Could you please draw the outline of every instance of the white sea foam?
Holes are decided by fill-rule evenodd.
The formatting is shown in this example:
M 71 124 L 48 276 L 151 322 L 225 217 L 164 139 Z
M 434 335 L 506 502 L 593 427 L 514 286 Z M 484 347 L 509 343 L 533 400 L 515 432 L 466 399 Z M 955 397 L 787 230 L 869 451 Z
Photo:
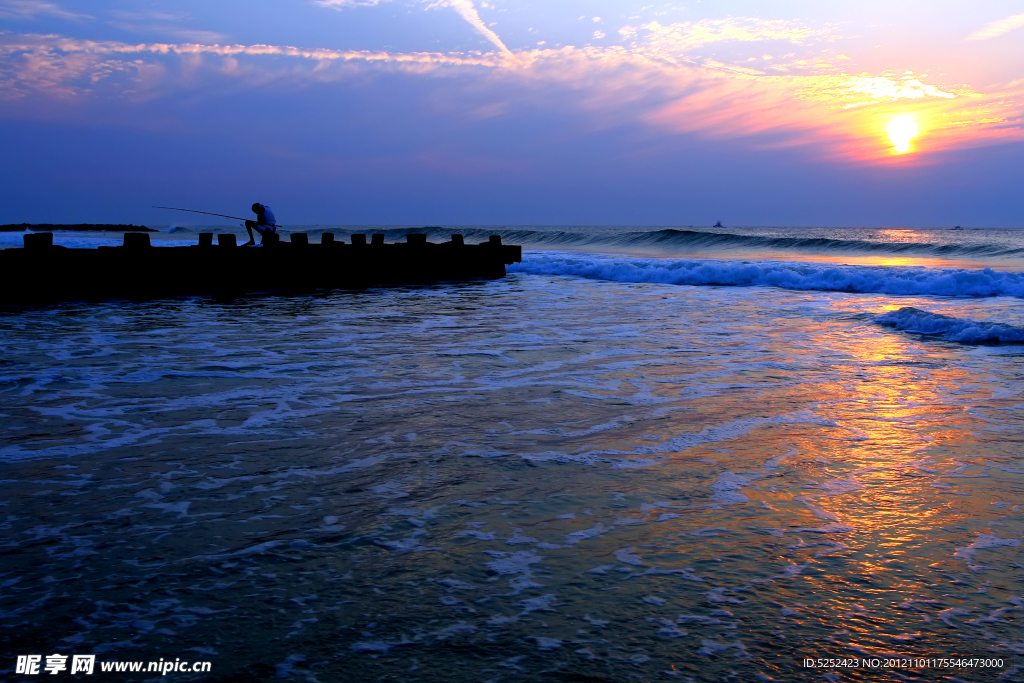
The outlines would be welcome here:
M 742 488 L 748 486 L 751 482 L 760 477 L 757 475 L 746 476 L 727 471 L 719 474 L 719 479 L 708 487 L 714 492 L 713 499 L 718 502 L 726 504 L 741 503 L 749 502 L 750 499 L 745 495 L 739 492 Z
M 974 556 L 978 551 L 988 549 L 1006 546 L 1018 547 L 1021 543 L 1020 539 L 1002 538 L 995 534 L 991 534 L 979 533 L 975 541 L 968 546 L 956 549 L 954 556 L 964 560 L 973 565 Z
M 87 248 L 96 248 L 100 246 L 123 246 L 123 234 L 119 232 L 93 232 L 55 231 L 53 235 L 53 243 L 59 246 L 78 249 Z M 0 245 L 8 247 L 23 247 L 23 232 L 0 232 Z M 153 237 L 150 242 L 154 247 L 175 246 L 189 246 L 197 244 L 197 239 L 162 239 Z
M 676 259 L 650 259 L 584 254 L 571 254 L 552 252 L 536 253 L 530 252 L 521 263 L 509 266 L 508 271 L 533 274 L 578 276 L 592 279 L 636 283 L 654 283 L 682 285 L 770 286 L 794 290 L 836 291 L 901 295 L 931 295 L 969 297 L 1003 296 L 1024 297 L 1024 273 L 983 270 L 939 269 L 890 266 L 854 266 L 765 261 L 731 261 Z
M 634 552 L 635 548 L 629 547 L 631 548 L 625 548 L 614 551 L 614 555 L 617 560 L 624 563 L 636 566 L 642 566 L 643 562 L 639 556 Z
M 838 523 L 831 523 L 816 527 L 804 527 L 786 530 L 786 533 L 819 533 L 823 534 L 836 533 L 850 533 L 855 531 L 855 528 L 849 525 Z
M 541 561 L 544 556 L 537 556 L 534 551 L 520 551 L 512 553 L 497 551 L 485 551 L 485 553 L 496 559 L 485 564 L 487 568 L 499 576 L 493 577 L 492 581 L 501 576 L 516 574 L 519 575 L 509 580 L 509 585 L 512 589 L 512 594 L 515 595 L 528 588 L 538 588 L 544 585 L 531 581 L 532 573 L 530 565 Z
M 708 640 L 702 640 L 702 647 L 698 650 L 697 654 L 704 656 L 711 656 L 730 649 L 737 649 L 736 656 L 746 655 L 746 648 L 740 641 L 736 641 L 729 643 L 724 643 Z
M 977 343 L 990 342 L 1017 343 L 1024 342 L 1024 327 L 1015 326 L 999 323 L 969 320 L 930 312 L 911 307 L 904 307 L 878 316 L 874 321 L 879 324 L 914 333 L 938 336 L 946 340 L 963 343 Z
M 657 633 L 664 636 L 675 638 L 684 637 L 688 635 L 688 632 L 679 628 L 675 623 L 667 619 L 661 619 L 659 623 L 663 626 Z
M 566 535 L 566 545 L 573 545 L 580 542 L 611 531 L 615 527 L 604 527 L 602 523 L 597 523 L 595 526 L 589 529 L 580 530 Z
M 539 650 L 544 651 L 556 650 L 562 646 L 562 640 L 553 638 L 543 637 L 535 637 Z
M 221 618 L 259 619 L 258 607 L 273 599 L 283 611 L 252 640 L 263 664 L 282 665 L 294 680 L 333 680 L 350 670 L 416 678 L 429 667 L 486 681 L 477 664 L 532 675 L 586 650 L 620 680 L 645 656 L 655 663 L 687 651 L 697 666 L 751 680 L 769 642 L 780 604 L 790 638 L 813 636 L 830 603 L 849 611 L 866 569 L 841 557 L 875 549 L 877 535 L 861 529 L 886 482 L 907 474 L 906 506 L 942 507 L 930 480 L 969 476 L 970 515 L 905 530 L 927 550 L 901 559 L 899 576 L 869 576 L 892 594 L 904 578 L 920 588 L 897 598 L 923 599 L 911 613 L 884 602 L 863 602 L 873 616 L 892 620 L 894 640 L 921 631 L 945 648 L 948 620 L 969 647 L 1000 647 L 1016 616 L 997 571 L 1011 571 L 1021 532 L 1016 497 L 1023 468 L 1000 441 L 1020 431 L 1014 348 L 949 348 L 938 364 L 914 343 L 906 353 L 868 353 L 875 341 L 900 335 L 866 327 L 886 298 L 728 290 L 613 285 L 574 278 L 522 278 L 457 286 L 216 304 L 92 305 L 9 316 L 0 338 L 7 362 L 0 373 L 0 407 L 8 433 L 0 523 L 6 542 L 6 623 L 60 627 L 60 596 L 80 589 L 81 566 L 123 577 L 103 593 L 112 602 L 76 623 L 63 642 L 98 652 L 149 646 L 166 626 L 197 642 L 220 631 Z M 224 617 L 155 609 L 136 582 L 158 581 L 184 599 L 231 607 Z M 287 660 L 294 639 L 335 641 L 341 664 Z M 932 304 L 994 321 L 1017 299 Z M 898 431 L 899 453 L 871 447 L 873 416 Z M 934 563 L 946 560 L 951 580 L 951 588 L 934 584 Z M 985 560 L 994 565 L 990 587 L 970 575 Z M 653 463 L 661 469 L 610 469 L 621 463 Z M 79 458 L 34 464 L 25 460 L 59 454 Z M 467 639 L 473 642 L 439 650 L 424 644 Z M 808 589 L 807 606 L 794 606 L 792 591 Z M 561 648 L 541 650 L 539 637 L 562 642 Z

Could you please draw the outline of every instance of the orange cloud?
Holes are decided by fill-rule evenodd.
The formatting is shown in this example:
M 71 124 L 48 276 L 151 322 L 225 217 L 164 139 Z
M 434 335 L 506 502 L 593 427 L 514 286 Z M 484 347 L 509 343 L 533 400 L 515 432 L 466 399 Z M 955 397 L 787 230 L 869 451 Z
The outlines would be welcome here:
M 679 132 L 696 132 L 720 138 L 749 137 L 775 132 L 771 146 L 817 145 L 821 155 L 863 161 L 879 161 L 893 158 L 894 148 L 888 131 L 893 117 L 912 114 L 919 130 L 912 149 L 917 154 L 1024 138 L 1024 129 L 1011 122 L 1022 114 L 1018 99 L 1024 92 L 987 95 L 963 89 L 947 92 L 908 77 L 851 75 L 767 76 L 747 75 L 726 77 L 708 77 L 705 85 L 647 115 L 650 121 Z
M 36 94 L 69 100 L 100 97 L 105 86 L 144 100 L 189 87 L 196 74 L 240 80 L 255 88 L 283 80 L 294 87 L 350 79 L 354 71 L 381 68 L 446 77 L 447 88 L 463 87 L 474 104 L 466 106 L 466 116 L 495 118 L 528 107 L 555 107 L 580 113 L 595 128 L 639 122 L 672 133 L 686 133 L 714 139 L 744 139 L 754 147 L 812 145 L 824 157 L 873 162 L 898 159 L 901 164 L 943 149 L 990 144 L 1024 137 L 1021 121 L 1024 82 L 1012 83 L 998 92 L 980 93 L 965 87 L 941 87 L 914 73 L 851 74 L 841 71 L 841 55 L 813 73 L 774 73 L 711 61 L 699 66 L 666 59 L 656 43 L 630 47 L 541 49 L 483 54 L 399 53 L 312 49 L 272 45 L 134 44 L 77 40 L 56 36 L 0 36 L 0 97 L 11 99 Z M 912 114 L 917 133 L 904 155 L 896 155 L 889 131 L 893 117 Z M 747 26 L 741 36 L 787 36 L 792 41 L 813 37 L 792 26 Z M 508 107 L 509 98 L 521 98 L 520 106 Z
M 658 22 L 652 22 L 641 26 L 642 35 L 633 27 L 626 27 L 619 32 L 630 37 L 641 35 L 643 39 L 643 52 L 672 62 L 687 61 L 687 53 L 710 44 L 732 41 L 749 42 L 783 41 L 799 45 L 817 39 L 825 39 L 830 35 L 827 30 L 810 28 L 782 20 L 762 20 L 753 18 L 725 19 L 677 23 L 663 25 Z

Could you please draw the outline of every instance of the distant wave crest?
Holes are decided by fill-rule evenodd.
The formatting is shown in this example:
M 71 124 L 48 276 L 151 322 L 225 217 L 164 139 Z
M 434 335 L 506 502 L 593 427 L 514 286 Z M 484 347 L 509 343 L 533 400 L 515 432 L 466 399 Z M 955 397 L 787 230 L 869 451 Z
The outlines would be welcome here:
M 508 271 L 537 274 L 578 276 L 593 279 L 637 283 L 656 283 L 682 285 L 771 286 L 794 290 L 836 291 L 901 295 L 931 295 L 965 297 L 1010 296 L 1024 299 L 1024 273 L 983 270 L 934 269 L 890 266 L 845 266 L 788 262 L 650 259 L 596 256 L 591 254 L 534 253 L 525 254 L 523 262 L 509 267 Z
M 909 332 L 928 335 L 935 335 L 947 340 L 962 343 L 991 343 L 995 342 L 1012 343 L 1024 342 L 1024 328 L 1010 325 L 964 319 L 933 313 L 912 307 L 904 307 L 879 316 L 875 319 L 876 323 Z
M 986 242 L 981 233 L 971 233 L 977 241 L 965 243 L 963 239 L 955 239 L 951 242 L 907 242 L 865 237 L 871 231 L 860 231 L 861 236 L 848 239 L 818 236 L 741 234 L 703 229 L 668 228 L 656 229 L 638 229 L 590 227 L 549 228 L 468 226 L 455 227 L 293 226 L 282 229 L 284 234 L 301 231 L 310 235 L 312 241 L 317 241 L 319 233 L 328 231 L 345 240 L 353 233 L 383 233 L 386 242 L 404 241 L 409 233 L 426 234 L 429 241 L 444 242 L 454 233 L 463 234 L 468 243 L 485 242 L 492 234 L 499 234 L 505 243 L 522 245 L 527 248 L 607 253 L 662 254 L 666 256 L 682 256 L 710 252 L 723 257 L 733 253 L 740 257 L 783 252 L 839 256 L 864 255 L 956 259 L 1003 259 L 1024 256 L 1024 249 L 1018 242 L 995 239 Z M 190 226 L 174 224 L 164 232 L 184 236 L 206 231 L 223 232 L 237 231 L 239 226 Z M 82 235 L 80 247 L 97 246 L 95 234 L 90 238 Z M 20 232 L 4 241 L 16 240 L 20 246 Z M 931 233 L 933 239 L 942 239 L 938 233 Z
M 570 228 L 562 230 L 494 229 L 467 228 L 462 230 L 468 239 L 485 238 L 488 233 L 499 232 L 507 242 L 539 247 L 599 250 L 603 248 L 662 252 L 667 254 L 703 250 L 749 252 L 790 251 L 823 255 L 854 255 L 858 254 L 944 258 L 1005 258 L 1024 254 L 1024 249 L 995 243 L 960 244 L 948 243 L 876 241 L 865 239 L 840 239 L 817 237 L 747 235 L 730 233 L 672 228 L 623 232 L 602 232 L 576 231 Z M 425 228 L 429 236 L 434 232 L 447 234 L 450 230 Z
M 976 244 L 972 245 L 905 242 L 887 242 L 856 239 L 845 240 L 824 238 L 775 237 L 711 233 L 669 229 L 646 234 L 655 235 L 664 234 L 665 239 L 698 246 L 751 248 L 760 250 L 771 249 L 803 251 L 822 254 L 835 253 L 859 253 L 915 255 L 941 257 L 960 256 L 1011 256 L 1024 253 L 1024 249 L 1006 247 L 994 244 Z

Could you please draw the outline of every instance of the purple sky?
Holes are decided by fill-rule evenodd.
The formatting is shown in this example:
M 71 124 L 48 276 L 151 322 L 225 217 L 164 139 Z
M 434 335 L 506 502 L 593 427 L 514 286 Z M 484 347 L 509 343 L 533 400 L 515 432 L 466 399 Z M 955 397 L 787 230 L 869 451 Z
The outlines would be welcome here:
M 270 204 L 284 224 L 551 224 L 700 225 L 953 226 L 1024 227 L 1024 15 L 1020 3 L 877 2 L 822 9 L 819 2 L 705 2 L 646 5 L 629 1 L 334 0 L 178 2 L 0 0 L 0 124 L 4 134 L 0 222 L 63 222 L 204 223 L 150 208 L 154 203 L 244 215 L 253 200 Z

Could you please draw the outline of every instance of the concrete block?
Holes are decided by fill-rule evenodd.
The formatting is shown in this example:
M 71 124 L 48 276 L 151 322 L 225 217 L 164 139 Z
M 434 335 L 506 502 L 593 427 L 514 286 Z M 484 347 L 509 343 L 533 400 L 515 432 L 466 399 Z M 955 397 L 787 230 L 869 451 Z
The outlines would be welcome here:
M 28 249 L 45 248 L 53 246 L 53 232 L 40 232 L 38 233 L 26 233 L 23 237 L 23 246 Z
M 141 233 L 127 232 L 129 233 L 124 233 L 123 246 L 129 248 L 147 248 L 151 246 L 150 237 L 148 233 Z

